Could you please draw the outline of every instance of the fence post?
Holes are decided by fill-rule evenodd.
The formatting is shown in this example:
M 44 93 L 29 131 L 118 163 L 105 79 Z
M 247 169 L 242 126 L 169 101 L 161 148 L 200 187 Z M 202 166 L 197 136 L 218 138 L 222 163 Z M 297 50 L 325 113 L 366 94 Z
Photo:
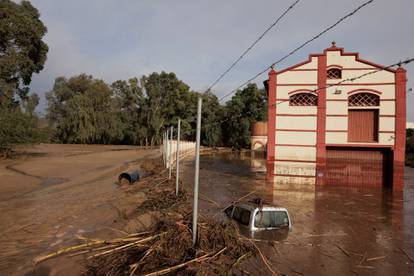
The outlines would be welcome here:
M 166 149 L 165 144 L 167 141 L 165 140 L 165 136 L 166 132 L 164 130 L 164 133 L 162 135 L 162 155 L 164 163 L 164 167 L 166 163 L 165 159 L 166 160 L 167 158 L 167 151 L 164 149 Z
M 178 196 L 179 186 L 179 168 L 180 150 L 180 129 L 181 121 L 182 120 L 178 119 L 177 140 L 176 149 L 176 196 Z
M 171 126 L 170 133 L 170 140 L 169 147 L 170 145 L 169 152 L 169 161 L 168 159 L 169 167 L 169 174 L 168 179 L 171 179 L 172 171 L 172 147 L 173 131 L 173 126 Z
M 166 149 L 165 145 L 166 141 L 165 140 L 165 130 L 163 133 L 163 138 L 162 151 L 163 157 L 164 167 L 166 162 L 165 159 L 166 161 L 166 152 L 165 147 Z
M 169 135 L 168 137 L 169 130 L 167 129 L 165 133 L 165 157 L 166 155 L 165 162 L 165 167 L 168 168 L 168 139 Z
M 199 178 L 199 158 L 200 144 L 201 122 L 202 97 L 198 97 L 197 116 L 196 142 L 195 157 L 195 177 L 194 188 L 193 211 L 193 219 L 192 223 L 193 241 L 193 247 L 196 243 L 197 237 L 197 231 L 198 209 L 198 200 Z

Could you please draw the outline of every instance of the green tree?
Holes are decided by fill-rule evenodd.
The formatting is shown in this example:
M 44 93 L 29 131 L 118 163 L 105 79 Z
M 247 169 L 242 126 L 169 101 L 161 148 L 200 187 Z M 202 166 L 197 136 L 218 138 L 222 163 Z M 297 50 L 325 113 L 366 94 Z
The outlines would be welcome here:
M 39 20 L 40 15 L 37 9 L 32 6 L 29 1 L 23 1 L 19 4 L 9 0 L 0 0 L 0 105 L 4 108 L 18 105 L 20 100 L 25 100 L 29 91 L 28 85 L 30 84 L 33 73 L 37 73 L 42 70 L 45 62 L 48 49 L 47 45 L 42 40 L 43 36 L 46 34 L 47 30 L 43 23 Z
M 117 111 L 112 99 L 113 95 L 112 91 L 104 81 L 95 79 L 91 76 L 81 74 L 81 75 L 73 77 L 68 80 L 62 76 L 56 79 L 52 91 L 48 92 L 46 96 L 48 103 L 48 117 L 51 124 L 56 130 L 56 138 L 63 143 L 99 143 L 106 144 L 115 142 L 121 139 L 122 135 Z
M 39 137 L 36 127 L 37 117 L 34 111 L 39 101 L 38 95 L 34 94 L 28 96 L 29 90 L 29 86 L 33 74 L 41 71 L 46 60 L 46 55 L 48 50 L 47 46 L 42 40 L 47 30 L 43 23 L 39 20 L 40 15 L 37 9 L 32 6 L 29 1 L 23 1 L 19 4 L 9 0 L 0 0 L 0 154 L 9 156 L 14 145 L 24 143 L 30 143 L 38 141 Z
M 160 72 L 162 73 L 153 73 L 148 76 L 144 76 L 141 80 L 145 95 L 145 104 L 142 106 L 141 115 L 148 129 L 148 133 L 152 146 L 156 141 L 160 141 L 162 134 L 162 130 L 172 125 L 176 125 L 179 117 L 183 122 L 183 137 L 187 136 L 191 133 L 188 128 L 194 120 L 194 93 L 190 92 L 189 86 L 180 80 L 179 81 L 174 73 Z
M 222 125 L 225 145 L 238 149 L 243 148 L 250 148 L 250 127 L 253 122 L 266 120 L 267 108 L 267 98 L 265 90 L 257 88 L 256 84 L 249 84 L 246 88 L 237 91 L 230 101 L 226 103 L 224 117 L 226 118 Z
M 36 108 L 40 101 L 40 100 L 39 96 L 35 93 L 34 93 L 30 95 L 29 95 L 25 101 L 23 102 L 23 106 L 25 113 L 32 117 L 37 117 L 35 112 L 35 108 Z
M 7 110 L 5 109 L 0 109 L 0 156 L 6 157 L 10 157 L 12 153 L 13 146 L 17 144 L 23 144 L 37 142 L 39 137 L 37 136 L 38 134 L 37 130 L 35 126 L 34 118 L 29 115 L 22 112 L 17 108 Z
M 206 93 L 202 95 L 203 100 L 202 109 L 202 120 L 201 139 L 201 143 L 206 146 L 212 147 L 219 146 L 223 144 L 222 139 L 222 124 L 224 112 L 223 107 L 219 103 L 217 96 L 216 96 L 211 93 Z
M 136 78 L 132 78 L 127 81 L 123 80 L 118 80 L 111 85 L 111 88 L 116 98 L 117 102 L 116 101 L 118 112 L 119 112 L 120 126 L 123 136 L 122 140 L 118 142 L 125 144 L 143 144 L 143 140 L 147 140 L 148 133 L 146 125 L 143 123 L 142 112 L 143 105 L 146 103 L 143 95 L 142 88 L 139 84 L 139 80 Z

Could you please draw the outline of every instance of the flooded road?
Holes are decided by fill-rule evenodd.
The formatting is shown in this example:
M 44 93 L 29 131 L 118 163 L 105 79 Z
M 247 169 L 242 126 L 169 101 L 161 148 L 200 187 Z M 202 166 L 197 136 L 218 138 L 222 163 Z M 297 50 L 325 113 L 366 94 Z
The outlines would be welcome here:
M 381 190 L 339 187 L 303 187 L 285 185 L 283 186 L 266 183 L 263 171 L 264 160 L 258 159 L 253 160 L 248 157 L 232 154 L 211 154 L 200 158 L 200 205 L 201 213 L 214 215 L 218 212 L 223 217 L 218 206 L 223 207 L 252 191 L 270 202 L 288 208 L 293 227 L 286 237 L 279 238 L 261 234 L 255 235 L 256 243 L 267 258 L 273 270 L 288 275 L 414 275 L 414 169 L 406 168 L 406 176 L 404 193 Z M 257 275 L 266 275 L 270 272 L 259 258 L 244 264 L 251 271 L 257 271 Z M 183 166 L 185 183 L 193 183 L 193 162 L 188 161 Z
M 40 145 L 33 148 L 21 158 L 0 161 L 0 275 L 23 275 L 33 267 L 32 259 L 37 256 L 77 242 L 79 235 L 86 236 L 91 232 L 94 236 L 121 235 L 113 229 L 121 228 L 124 222 L 124 210 L 120 207 L 126 205 L 136 208 L 133 203 L 128 203 L 132 198 L 126 196 L 115 184 L 118 173 L 132 168 L 136 169 L 143 160 L 147 160 L 159 156 L 159 150 L 142 150 L 136 147 L 123 146 L 81 145 Z M 52 270 L 41 275 L 68 275 L 65 266 L 73 266 L 72 262 L 63 262 L 58 265 L 52 266 Z M 71 269 L 71 275 L 78 271 Z

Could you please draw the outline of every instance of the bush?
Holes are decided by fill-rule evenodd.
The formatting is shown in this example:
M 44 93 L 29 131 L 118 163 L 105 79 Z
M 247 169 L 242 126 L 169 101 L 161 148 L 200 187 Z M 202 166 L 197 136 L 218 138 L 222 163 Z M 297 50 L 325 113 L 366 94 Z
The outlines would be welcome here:
M 24 114 L 18 107 L 13 109 L 0 109 L 0 156 L 5 157 L 10 157 L 12 153 L 13 149 L 16 144 L 28 144 L 36 142 L 40 139 L 39 133 L 36 128 L 36 118 L 27 114 Z

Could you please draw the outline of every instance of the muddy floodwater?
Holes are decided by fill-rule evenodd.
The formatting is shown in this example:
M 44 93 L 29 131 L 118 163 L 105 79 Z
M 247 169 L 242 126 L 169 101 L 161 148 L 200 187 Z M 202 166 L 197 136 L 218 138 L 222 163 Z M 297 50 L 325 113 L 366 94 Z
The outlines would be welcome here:
M 253 191 L 264 199 L 289 210 L 293 226 L 290 232 L 269 232 L 247 233 L 255 242 L 274 271 L 289 275 L 414 275 L 414 169 L 407 168 L 404 193 L 377 189 L 365 189 L 338 187 L 312 187 L 269 184 L 264 180 L 264 159 L 226 152 L 202 155 L 200 163 L 200 214 L 225 219 L 222 209 L 235 200 Z M 64 246 L 76 244 L 80 236 L 121 235 L 115 231 L 125 225 L 123 213 L 125 206 L 135 207 L 115 184 L 118 174 L 122 171 L 139 168 L 141 162 L 159 157 L 159 150 L 147 150 L 124 146 L 42 145 L 22 150 L 22 156 L 15 159 L 0 161 L 0 275 L 31 275 L 33 257 L 56 250 Z M 73 264 L 67 259 L 52 261 L 39 275 L 76 275 L 82 272 L 72 268 Z M 184 185 L 191 191 L 194 178 L 194 162 L 189 157 L 181 164 L 181 174 Z M 269 270 L 258 257 L 245 262 L 243 267 L 256 275 L 269 275 Z
M 269 201 L 287 208 L 294 226 L 288 234 L 280 233 L 257 233 L 252 236 L 268 260 L 274 271 L 289 275 L 414 275 L 414 169 L 406 168 L 405 188 L 403 193 L 376 189 L 364 189 L 340 187 L 311 187 L 283 186 L 266 183 L 264 179 L 264 159 L 255 159 L 238 154 L 212 154 L 207 156 L 202 156 L 200 163 L 200 207 L 203 213 L 216 214 L 219 209 L 218 204 L 222 207 L 252 191 Z M 269 273 L 262 261 L 256 259 L 244 264 L 250 270 L 257 271 L 257 275 L 265 275 Z M 185 183 L 191 183 L 193 176 L 193 162 L 186 162 L 185 167 Z

